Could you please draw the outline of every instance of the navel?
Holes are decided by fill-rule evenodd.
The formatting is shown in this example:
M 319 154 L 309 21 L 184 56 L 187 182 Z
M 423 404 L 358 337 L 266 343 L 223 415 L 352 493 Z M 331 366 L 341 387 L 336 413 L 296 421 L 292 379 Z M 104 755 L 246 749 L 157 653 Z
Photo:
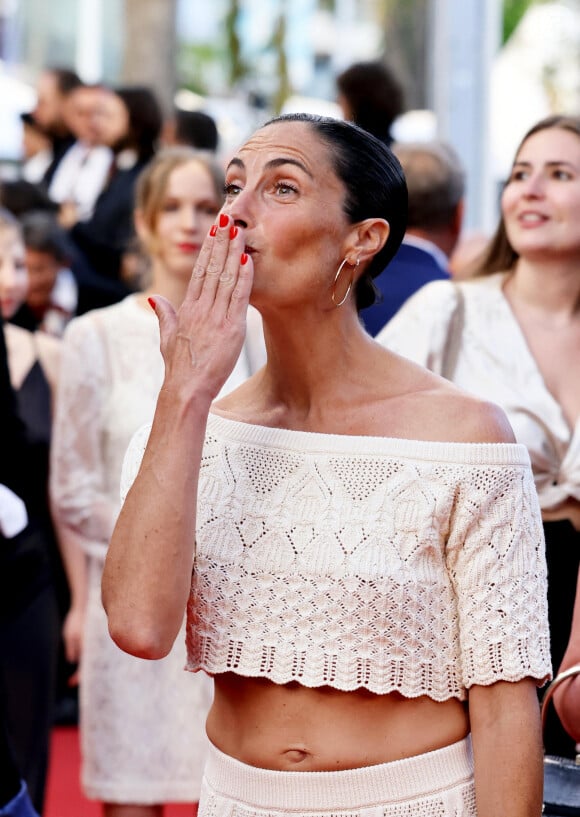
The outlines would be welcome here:
M 289 764 L 293 765 L 297 765 L 302 764 L 309 759 L 312 755 L 307 751 L 300 749 L 288 749 L 282 753 L 284 758 Z

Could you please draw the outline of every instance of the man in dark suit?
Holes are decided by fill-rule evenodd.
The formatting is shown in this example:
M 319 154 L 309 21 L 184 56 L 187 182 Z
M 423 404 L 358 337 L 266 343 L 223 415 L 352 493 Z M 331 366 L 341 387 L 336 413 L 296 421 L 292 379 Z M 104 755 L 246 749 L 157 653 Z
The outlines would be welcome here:
M 66 121 L 65 111 L 68 97 L 72 90 L 83 84 L 75 71 L 67 67 L 54 66 L 45 68 L 40 74 L 37 81 L 37 104 L 31 113 L 34 120 L 49 138 L 51 142 L 52 158 L 42 180 L 42 186 L 47 189 L 58 166 L 64 155 L 73 143 L 75 139 Z
M 401 162 L 407 181 L 409 199 L 407 232 L 399 250 L 387 267 L 373 280 L 382 296 L 376 304 L 362 311 L 361 316 L 368 333 L 375 336 L 397 311 L 407 298 L 423 285 L 433 280 L 449 278 L 448 259 L 457 242 L 461 229 L 465 183 L 465 174 L 459 158 L 451 146 L 441 142 L 395 144 L 392 149 Z

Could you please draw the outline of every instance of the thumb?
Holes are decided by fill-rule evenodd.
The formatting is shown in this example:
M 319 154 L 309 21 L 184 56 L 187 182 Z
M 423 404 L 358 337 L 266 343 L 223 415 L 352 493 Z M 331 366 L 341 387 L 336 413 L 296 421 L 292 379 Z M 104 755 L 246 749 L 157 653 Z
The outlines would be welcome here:
M 147 299 L 149 304 L 154 311 L 159 321 L 160 333 L 162 342 L 166 339 L 176 322 L 176 312 L 172 304 L 164 297 L 160 295 L 154 295 Z

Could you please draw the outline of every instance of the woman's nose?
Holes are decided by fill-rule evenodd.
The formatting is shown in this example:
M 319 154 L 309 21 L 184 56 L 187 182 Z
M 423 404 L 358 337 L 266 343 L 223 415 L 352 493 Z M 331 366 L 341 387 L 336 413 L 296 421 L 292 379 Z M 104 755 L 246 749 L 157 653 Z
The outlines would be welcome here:
M 535 198 L 543 196 L 544 190 L 544 181 L 541 174 L 531 173 L 525 181 L 524 184 L 524 195 Z
M 251 196 L 243 189 L 234 199 L 224 205 L 223 210 L 226 213 L 233 219 L 235 225 L 239 227 L 246 228 L 253 222 L 253 214 L 254 208 L 251 200 Z
M 195 207 L 183 207 L 181 213 L 181 217 L 180 222 L 183 229 L 191 231 L 195 229 L 198 224 L 199 216 Z

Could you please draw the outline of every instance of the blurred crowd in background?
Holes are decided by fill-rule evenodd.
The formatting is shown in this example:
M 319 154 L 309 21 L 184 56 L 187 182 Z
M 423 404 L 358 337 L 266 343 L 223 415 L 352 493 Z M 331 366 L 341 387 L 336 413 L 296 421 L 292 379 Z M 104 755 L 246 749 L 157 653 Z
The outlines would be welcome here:
M 54 603 L 41 607 L 21 624 L 20 634 L 42 620 L 47 632 L 39 631 L 34 660 L 1 682 L 20 686 L 24 696 L 0 690 L 13 707 L 5 715 L 19 773 L 26 779 L 38 814 L 42 813 L 49 737 L 52 724 L 78 721 L 78 703 L 73 680 L 82 648 L 75 650 L 60 636 L 75 591 L 74 568 L 62 554 L 68 548 L 49 496 L 52 427 L 62 378 L 61 359 L 69 359 L 77 336 L 67 328 L 70 322 L 96 310 L 107 309 L 149 291 L 153 274 L 174 274 L 172 263 L 162 256 L 158 217 L 169 210 L 189 207 L 196 215 L 185 231 L 197 236 L 199 213 L 211 222 L 221 205 L 222 189 L 214 184 L 232 152 L 231 134 L 220 132 L 220 119 L 200 103 L 192 110 L 166 103 L 150 85 L 86 83 L 71 66 L 51 65 L 38 73 L 34 105 L 21 112 L 21 159 L 9 166 L 0 185 L 0 305 L 3 320 L 7 363 L 19 433 L 3 420 L 3 431 L 12 446 L 20 433 L 34 469 L 25 475 L 28 512 L 35 523 L 34 537 L 44 554 L 38 588 L 30 589 L 32 558 L 9 579 L 7 569 L 0 579 L 2 620 L 0 648 L 6 655 L 18 652 L 12 624 L 26 602 L 48 588 Z M 370 334 L 377 336 L 415 291 L 432 281 L 459 282 L 480 274 L 491 236 L 482 231 L 463 231 L 467 179 L 464 165 L 452 144 L 438 140 L 432 118 L 410 117 L 403 84 L 384 59 L 355 62 L 336 75 L 332 101 L 289 101 L 286 108 L 314 105 L 319 113 L 331 113 L 353 121 L 392 147 L 404 169 L 409 189 L 409 229 L 398 255 L 376 281 L 383 298 L 360 316 Z M 151 204 L 155 215 L 148 228 L 135 226 L 136 191 L 147 168 L 180 150 L 192 151 L 168 166 L 163 182 L 158 181 L 158 201 Z M 571 559 L 566 562 L 567 590 L 558 587 L 559 597 L 567 599 L 561 619 L 565 622 L 554 658 L 556 670 L 566 648 L 571 625 L 578 557 L 578 529 L 569 534 Z M 206 162 L 204 184 L 212 189 L 205 199 L 184 202 L 176 170 L 196 157 Z M 103 362 L 99 416 L 87 416 L 87 423 L 100 423 L 103 451 L 110 428 L 113 364 Z M 263 357 L 259 344 L 248 352 L 246 375 L 256 370 Z M 568 415 L 569 440 L 561 441 L 560 464 L 569 454 L 576 416 Z M 26 695 L 37 702 L 33 723 L 25 723 Z M 577 476 L 569 494 L 579 501 L 578 462 L 568 466 Z M 96 342 L 94 366 L 108 354 Z M 572 300 L 580 298 L 580 283 L 572 283 Z M 2 517 L 5 540 L 14 538 Z M 187 264 L 195 257 L 194 248 L 184 252 Z M 82 560 L 88 551 L 72 543 Z M 576 255 L 580 258 L 580 228 L 578 224 Z M 122 431 L 125 442 L 134 429 L 132 425 Z M 88 477 L 80 475 L 79 490 Z

